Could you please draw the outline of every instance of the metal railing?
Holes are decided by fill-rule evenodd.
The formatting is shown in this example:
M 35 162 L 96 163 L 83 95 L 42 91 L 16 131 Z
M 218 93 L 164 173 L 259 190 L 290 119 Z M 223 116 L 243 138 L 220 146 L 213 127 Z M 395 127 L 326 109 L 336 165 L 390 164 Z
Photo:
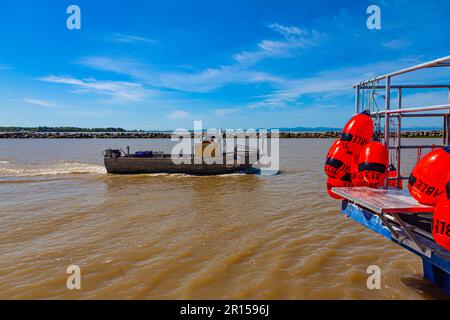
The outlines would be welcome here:
M 360 113 L 361 97 L 368 90 L 385 89 L 385 102 L 384 109 L 371 112 L 371 116 L 379 121 L 383 118 L 384 130 L 384 144 L 387 150 L 396 150 L 396 162 L 397 176 L 388 179 L 397 181 L 408 178 L 401 175 L 401 149 L 409 149 L 430 148 L 433 146 L 408 146 L 402 145 L 401 132 L 402 134 L 402 118 L 423 117 L 441 117 L 443 127 L 442 142 L 442 146 L 450 145 L 450 84 L 415 84 L 393 85 L 392 80 L 397 76 L 423 69 L 450 66 L 450 56 L 449 56 L 390 73 L 361 82 L 354 85 L 356 99 L 355 100 L 355 109 L 356 113 Z M 447 89 L 448 100 L 448 104 L 432 105 L 419 107 L 403 108 L 403 94 L 406 89 Z M 390 122 L 391 118 L 397 121 L 396 131 L 395 133 L 397 140 L 395 146 L 390 145 L 391 132 L 390 131 Z M 397 109 L 391 109 L 391 90 L 397 90 Z M 384 81 L 385 85 L 379 85 L 379 81 Z M 432 113 L 429 111 L 442 111 Z M 373 95 L 371 99 L 377 99 Z M 392 163 L 391 158 L 388 163 Z

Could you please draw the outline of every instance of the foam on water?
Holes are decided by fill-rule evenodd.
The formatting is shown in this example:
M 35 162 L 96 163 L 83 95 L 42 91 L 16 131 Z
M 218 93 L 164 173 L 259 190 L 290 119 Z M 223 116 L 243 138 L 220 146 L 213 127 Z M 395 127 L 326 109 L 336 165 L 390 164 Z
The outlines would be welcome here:
M 225 178 L 232 177 L 238 177 L 247 175 L 249 173 L 241 172 L 237 172 L 233 173 L 222 174 L 212 175 L 197 175 L 182 173 L 158 173 L 138 174 L 142 176 L 153 177 L 158 177 L 177 178 L 197 178 L 197 179 L 201 178 L 205 179 L 208 178 L 221 177 Z
M 72 174 L 105 174 L 106 170 L 103 166 L 92 164 L 72 162 L 59 162 L 61 163 L 54 164 L 47 166 L 40 166 L 18 167 L 0 167 L 0 176 L 21 177 L 57 175 Z

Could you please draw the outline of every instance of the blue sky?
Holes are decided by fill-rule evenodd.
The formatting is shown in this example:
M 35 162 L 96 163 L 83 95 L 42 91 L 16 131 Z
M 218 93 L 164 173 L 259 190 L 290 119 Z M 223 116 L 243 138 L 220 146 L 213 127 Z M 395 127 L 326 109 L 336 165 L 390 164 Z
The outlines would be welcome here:
M 315 126 L 341 127 L 352 113 L 354 108 L 352 84 L 372 76 L 450 54 L 450 4 L 447 0 L 333 1 L 185 1 L 43 0 L 17 1 L 2 2 L 0 13 L 0 125 L 36 126 L 70 125 L 88 127 L 118 126 L 130 129 L 170 129 L 182 127 L 191 128 L 194 120 L 203 120 L 205 127 L 237 128 Z M 411 92 L 406 102 L 410 104 L 446 103 L 446 92 Z M 366 7 L 375 3 L 381 7 L 382 30 L 369 30 L 366 26 Z M 81 7 L 82 30 L 67 30 L 66 25 L 66 9 L 71 3 Z M 437 72 L 436 80 L 449 80 L 449 73 Z

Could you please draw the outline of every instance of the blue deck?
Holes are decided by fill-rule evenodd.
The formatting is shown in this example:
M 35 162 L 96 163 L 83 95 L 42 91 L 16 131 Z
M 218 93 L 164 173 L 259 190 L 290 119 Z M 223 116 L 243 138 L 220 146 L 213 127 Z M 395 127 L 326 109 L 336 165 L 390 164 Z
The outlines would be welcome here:
M 355 221 L 407 249 L 422 258 L 423 266 L 424 278 L 450 294 L 450 252 L 437 245 L 434 241 L 418 234 L 414 234 L 416 240 L 426 249 L 424 252 L 416 247 L 412 241 L 404 241 L 407 236 L 399 227 L 394 230 L 399 234 L 394 236 L 391 230 L 385 224 L 379 216 L 357 205 L 344 200 L 342 204 L 341 212 Z

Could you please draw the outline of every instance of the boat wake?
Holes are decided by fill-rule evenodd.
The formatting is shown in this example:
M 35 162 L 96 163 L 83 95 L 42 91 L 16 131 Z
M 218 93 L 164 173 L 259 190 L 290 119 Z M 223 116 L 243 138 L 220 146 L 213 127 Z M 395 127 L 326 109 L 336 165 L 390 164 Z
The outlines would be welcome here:
M 82 163 L 72 162 L 62 162 L 47 166 L 24 166 L 20 167 L 10 166 L 0 166 L 0 177 L 19 177 L 42 176 L 61 175 L 84 174 L 106 174 L 106 171 L 104 167 L 100 165 Z

